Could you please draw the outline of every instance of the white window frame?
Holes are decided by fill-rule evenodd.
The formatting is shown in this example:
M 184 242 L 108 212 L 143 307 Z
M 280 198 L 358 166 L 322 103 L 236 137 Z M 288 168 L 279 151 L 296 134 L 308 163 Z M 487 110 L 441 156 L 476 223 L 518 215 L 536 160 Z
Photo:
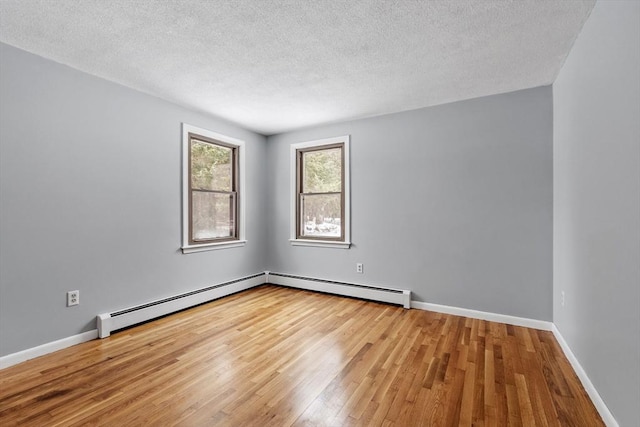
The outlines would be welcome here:
M 181 249 L 184 254 L 227 248 L 240 247 L 246 245 L 245 228 L 246 197 L 245 186 L 245 142 L 241 140 L 217 133 L 201 128 L 184 123 L 182 123 L 182 244 Z M 190 144 L 189 133 L 198 135 L 225 143 L 233 146 L 237 148 L 238 160 L 238 181 L 237 185 L 238 191 L 238 239 L 218 242 L 208 242 L 200 244 L 189 244 L 189 217 L 190 213 L 189 204 L 189 149 Z
M 290 243 L 295 246 L 309 246 L 346 249 L 350 248 L 351 243 L 350 226 L 351 222 L 350 211 L 350 135 L 342 136 L 312 141 L 291 144 L 290 149 L 290 174 L 291 184 L 290 191 L 291 195 L 290 204 Z M 326 146 L 335 144 L 344 144 L 344 162 L 343 166 L 344 170 L 344 225 L 344 241 L 314 240 L 297 238 L 297 190 L 297 150 Z

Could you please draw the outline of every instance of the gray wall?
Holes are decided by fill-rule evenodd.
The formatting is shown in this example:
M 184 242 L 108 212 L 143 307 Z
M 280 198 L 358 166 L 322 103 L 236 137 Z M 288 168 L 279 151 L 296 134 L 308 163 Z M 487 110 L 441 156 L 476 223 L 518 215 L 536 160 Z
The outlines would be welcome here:
M 412 289 L 416 300 L 551 321 L 552 311 L 552 102 L 550 86 L 374 118 L 324 126 L 265 138 L 237 127 L 3 45 L 1 54 L 2 261 L 0 332 L 2 336 L 0 354 L 6 354 L 94 328 L 95 314 L 265 270 Z M 183 121 L 248 141 L 248 245 L 244 248 L 185 255 L 180 254 L 180 125 Z M 345 134 L 352 135 L 352 249 L 346 250 L 289 246 L 289 144 Z M 82 305 L 65 308 L 65 291 L 80 288 Z M 365 275 L 355 273 L 355 262 L 364 262 Z
M 266 138 L 229 124 L 0 44 L 0 356 L 95 328 L 96 314 L 265 270 L 412 289 L 417 300 L 545 320 L 552 318 L 621 426 L 639 425 L 640 377 L 640 42 L 640 2 L 598 2 L 553 87 L 553 151 L 551 90 L 546 87 L 466 101 L 404 113 L 313 128 Z M 182 121 L 247 141 L 248 243 L 246 247 L 188 255 L 180 254 L 180 125 Z M 352 136 L 352 249 L 346 250 L 289 246 L 289 144 L 345 134 Z M 65 308 L 65 292 L 80 289 L 82 305 Z M 355 262 L 364 262 L 365 275 L 355 274 Z M 552 285 L 552 210 L 553 214 L 553 290 Z M 566 304 L 561 306 L 560 292 L 565 292 Z
M 223 121 L 195 113 L 161 100 L 77 71 L 0 43 L 0 355 L 5 355 L 95 328 L 96 314 L 256 273 L 265 270 L 266 235 L 261 207 L 265 204 L 266 138 Z M 183 255 L 179 250 L 181 239 L 181 125 L 182 121 L 247 141 L 247 243 L 246 247 Z M 81 306 L 66 308 L 66 291 L 80 289 Z
M 410 289 L 416 300 L 543 320 L 552 319 L 552 94 L 549 86 L 418 110 L 308 129 L 269 137 L 268 162 L 269 268 L 273 271 L 345 281 Z M 293 143 L 336 136 L 351 134 L 352 246 L 350 250 L 293 246 L 289 244 L 290 199 L 289 145 Z M 355 262 L 363 262 L 365 274 L 355 273 Z
M 554 97 L 554 321 L 603 399 L 621 426 L 636 426 L 640 423 L 640 285 L 640 2 L 598 2 L 587 21 L 553 87 Z M 565 307 L 561 305 L 561 291 L 565 291 Z

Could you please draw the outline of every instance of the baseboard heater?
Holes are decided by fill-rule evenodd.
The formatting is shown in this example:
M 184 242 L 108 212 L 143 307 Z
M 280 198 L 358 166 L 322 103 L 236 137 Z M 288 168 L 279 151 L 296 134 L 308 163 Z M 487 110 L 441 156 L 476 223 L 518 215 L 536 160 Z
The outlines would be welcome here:
M 411 291 L 405 290 L 350 283 L 327 280 L 272 272 L 266 272 L 268 283 L 302 289 L 358 298 L 401 305 L 409 310 L 411 301 Z
M 204 303 L 266 283 L 266 274 L 265 272 L 226 282 L 178 295 L 109 313 L 99 314 L 97 318 L 98 337 L 103 338 L 107 337 L 114 331 L 140 323 L 178 311 Z

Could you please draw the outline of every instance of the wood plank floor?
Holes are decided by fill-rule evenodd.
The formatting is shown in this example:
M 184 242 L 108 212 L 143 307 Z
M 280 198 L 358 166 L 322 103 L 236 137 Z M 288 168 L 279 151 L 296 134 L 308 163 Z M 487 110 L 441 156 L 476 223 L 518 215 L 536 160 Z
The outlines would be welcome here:
M 374 426 L 601 426 L 602 422 L 552 334 L 548 332 L 322 294 L 266 285 L 114 334 L 110 338 L 88 342 L 0 371 L 0 426 L 79 426 L 98 425 L 121 426 L 342 426 L 351 425 Z

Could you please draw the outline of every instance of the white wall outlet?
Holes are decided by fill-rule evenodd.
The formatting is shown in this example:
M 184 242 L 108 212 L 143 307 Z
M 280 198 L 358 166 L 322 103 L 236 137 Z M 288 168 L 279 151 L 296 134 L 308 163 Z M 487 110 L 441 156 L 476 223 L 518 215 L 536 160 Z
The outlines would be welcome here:
M 363 263 L 357 263 L 356 266 L 356 272 L 362 274 L 363 272 Z
M 78 305 L 79 303 L 79 290 L 73 290 L 75 291 L 71 291 L 67 292 L 67 306 L 71 306 Z
M 564 307 L 565 305 L 565 292 L 563 291 L 561 291 L 561 307 Z

